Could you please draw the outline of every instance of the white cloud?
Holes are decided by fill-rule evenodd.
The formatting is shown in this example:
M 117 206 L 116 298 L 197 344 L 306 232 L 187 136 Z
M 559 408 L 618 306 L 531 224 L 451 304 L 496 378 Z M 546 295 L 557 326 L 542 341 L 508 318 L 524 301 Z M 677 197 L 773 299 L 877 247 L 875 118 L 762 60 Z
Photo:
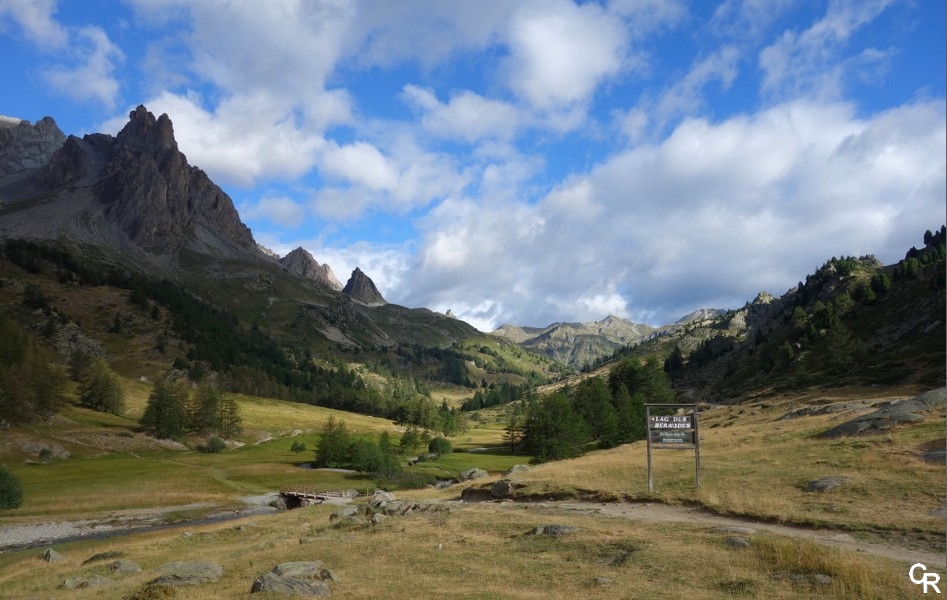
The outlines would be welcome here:
M 518 129 L 528 125 L 527 115 L 509 103 L 485 98 L 475 93 L 465 90 L 453 95 L 447 104 L 441 103 L 431 90 L 408 84 L 404 89 L 404 96 L 408 101 L 424 111 L 421 121 L 421 127 L 439 137 L 465 141 L 471 143 L 486 139 L 510 139 L 516 135 Z
M 363 186 L 375 191 L 392 189 L 397 185 L 398 173 L 387 158 L 376 148 L 370 144 L 363 142 L 357 142 L 342 146 L 332 143 L 325 148 L 320 160 L 321 170 L 328 175 L 344 179 L 353 184 Z
M 624 66 L 628 35 L 622 21 L 593 3 L 577 6 L 569 2 L 544 3 L 541 8 L 525 7 L 516 14 L 510 25 L 509 40 L 510 54 L 506 66 L 506 83 L 516 94 L 540 110 L 558 109 L 586 102 L 603 81 L 620 73 Z
M 296 228 L 301 225 L 306 213 L 306 208 L 287 196 L 264 196 L 255 204 L 240 207 L 241 217 L 245 219 L 254 219 L 265 220 L 290 228 Z
M 705 107 L 704 96 L 704 88 L 712 82 L 718 82 L 722 90 L 728 89 L 738 74 L 737 64 L 740 57 L 737 48 L 728 45 L 722 47 L 709 56 L 696 62 L 684 76 L 666 89 L 652 106 L 635 108 L 631 112 L 630 121 L 626 121 L 626 132 L 640 134 L 641 123 L 637 121 L 643 114 L 647 114 L 647 123 L 658 133 L 667 125 L 674 122 L 681 117 L 695 114 Z
M 104 30 L 96 26 L 81 27 L 76 33 L 74 42 L 69 52 L 76 65 L 71 67 L 55 66 L 44 73 L 44 77 L 55 89 L 77 100 L 97 100 L 110 109 L 115 107 L 119 91 L 119 84 L 114 75 L 116 64 L 124 60 L 124 55 L 118 47 L 110 41 Z
M 65 47 L 68 42 L 68 34 L 61 24 L 52 17 L 56 8 L 57 0 L 0 0 L 0 30 L 5 29 L 4 19 L 11 19 L 29 40 L 46 50 L 54 51 Z
M 927 230 L 942 221 L 945 174 L 943 148 L 947 140 L 943 106 L 937 102 L 911 104 L 861 120 L 850 105 L 796 102 L 779 105 L 752 116 L 739 116 L 716 123 L 695 119 L 684 120 L 665 141 L 617 153 L 589 172 L 574 176 L 534 205 L 519 201 L 492 203 L 470 199 L 443 201 L 419 224 L 423 236 L 410 274 L 405 275 L 402 300 L 418 305 L 447 308 L 487 329 L 505 322 L 541 326 L 560 319 L 595 320 L 610 312 L 655 324 L 669 323 L 700 307 L 738 307 L 762 290 L 781 295 L 831 256 L 873 253 L 892 263 Z
M 835 0 L 829 4 L 825 16 L 803 32 L 785 31 L 776 42 L 762 50 L 759 55 L 759 66 L 763 72 L 762 91 L 778 98 L 796 97 L 806 95 L 830 99 L 840 98 L 845 77 L 849 75 L 845 62 L 839 58 L 845 44 L 855 32 L 878 17 L 895 0 Z

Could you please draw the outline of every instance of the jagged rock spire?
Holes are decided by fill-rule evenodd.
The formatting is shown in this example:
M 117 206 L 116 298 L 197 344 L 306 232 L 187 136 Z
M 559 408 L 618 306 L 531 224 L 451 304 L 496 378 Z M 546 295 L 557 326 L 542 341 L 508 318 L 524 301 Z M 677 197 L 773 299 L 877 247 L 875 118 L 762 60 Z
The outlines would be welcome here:
M 369 306 L 379 306 L 387 303 L 380 293 L 371 279 L 356 267 L 342 291 L 345 294 L 354 300 Z

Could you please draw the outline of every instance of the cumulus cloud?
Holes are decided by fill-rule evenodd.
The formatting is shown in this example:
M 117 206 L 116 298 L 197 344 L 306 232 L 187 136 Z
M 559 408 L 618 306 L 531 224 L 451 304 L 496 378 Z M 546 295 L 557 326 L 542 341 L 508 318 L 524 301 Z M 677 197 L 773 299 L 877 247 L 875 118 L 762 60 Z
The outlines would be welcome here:
M 686 120 L 662 143 L 636 147 L 612 156 L 586 174 L 572 178 L 535 205 L 519 201 L 493 207 L 470 200 L 443 202 L 425 219 L 413 274 L 407 277 L 407 300 L 448 308 L 487 327 L 506 322 L 543 326 L 565 314 L 591 321 L 609 312 L 657 324 L 669 323 L 700 307 L 737 307 L 763 289 L 780 295 L 832 255 L 876 253 L 886 261 L 896 261 L 943 212 L 944 167 L 942 149 L 947 140 L 943 107 L 937 103 L 915 103 L 862 121 L 850 105 L 796 102 L 779 105 L 753 116 L 739 116 L 716 123 L 695 119 Z M 491 302 L 457 305 L 457 298 L 489 298 Z
M 110 109 L 115 107 L 119 92 L 119 84 L 114 75 L 116 64 L 124 60 L 124 55 L 118 46 L 111 42 L 104 30 L 96 26 L 87 26 L 76 31 L 74 43 L 70 48 L 69 54 L 73 60 L 73 66 L 58 65 L 45 72 L 44 76 L 53 88 L 77 100 L 97 100 Z
M 256 204 L 245 205 L 240 208 L 241 216 L 248 219 L 255 219 L 264 220 L 275 223 L 287 228 L 298 228 L 302 223 L 306 213 L 306 208 L 287 196 L 267 196 L 263 197 Z
M 42 48 L 49 50 L 57 50 L 63 48 L 68 43 L 68 33 L 62 25 L 54 19 L 53 14 L 56 8 L 56 0 L 3 0 L 0 4 L 0 30 L 6 29 L 8 19 L 15 23 L 24 36 Z
M 441 103 L 432 91 L 415 85 L 406 85 L 403 94 L 407 101 L 423 111 L 421 126 L 426 130 L 439 137 L 461 140 L 471 143 L 486 139 L 497 139 L 508 140 L 515 136 L 518 129 L 528 125 L 528 115 L 509 103 L 485 98 L 475 93 L 465 90 L 454 95 L 447 104 Z
M 622 70 L 625 57 L 628 34 L 620 19 L 592 3 L 577 6 L 569 2 L 545 3 L 542 8 L 524 8 L 516 14 L 510 25 L 509 41 L 510 55 L 506 64 L 508 86 L 519 96 L 538 109 L 550 110 L 586 102 L 602 81 L 615 76 Z

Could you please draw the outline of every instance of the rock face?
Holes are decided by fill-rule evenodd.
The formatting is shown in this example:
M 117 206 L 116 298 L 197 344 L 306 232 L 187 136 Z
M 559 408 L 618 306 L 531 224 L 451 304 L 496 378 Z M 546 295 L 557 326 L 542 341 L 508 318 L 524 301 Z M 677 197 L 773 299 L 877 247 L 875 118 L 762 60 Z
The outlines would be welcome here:
M 53 119 L 47 116 L 32 125 L 27 121 L 4 116 L 0 116 L 0 179 L 11 177 L 46 166 L 54 152 L 62 146 L 66 138 Z
M 371 306 L 379 306 L 387 304 L 387 303 L 370 278 L 366 275 L 358 268 L 356 268 L 349 279 L 342 291 L 346 295 L 352 299 L 364 305 Z
M 45 176 L 45 182 L 50 190 L 89 186 L 100 203 L 105 206 L 105 214 L 128 236 L 132 243 L 152 254 L 172 254 L 186 247 L 214 255 L 259 254 L 250 231 L 241 221 L 230 198 L 199 169 L 190 165 L 174 139 L 173 126 L 166 114 L 156 119 L 143 105 L 131 112 L 129 122 L 115 138 L 102 134 L 85 135 L 82 139 L 71 136 L 51 158 Z
M 328 264 L 320 265 L 310 253 L 300 246 L 278 261 L 291 273 L 317 282 L 339 292 L 343 287 Z

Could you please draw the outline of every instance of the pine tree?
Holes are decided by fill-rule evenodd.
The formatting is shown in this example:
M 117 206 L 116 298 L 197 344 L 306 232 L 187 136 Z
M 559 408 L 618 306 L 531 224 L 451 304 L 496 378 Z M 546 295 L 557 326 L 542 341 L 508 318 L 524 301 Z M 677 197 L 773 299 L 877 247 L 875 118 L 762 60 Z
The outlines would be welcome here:
M 567 397 L 561 392 L 550 395 L 531 405 L 527 412 L 523 427 L 523 441 L 525 449 L 534 456 L 536 463 L 575 457 L 582 453 L 584 444 L 589 440 L 588 427 L 583 418 L 573 408 Z
M 88 408 L 117 415 L 123 414 L 125 409 L 125 396 L 117 377 L 104 360 L 99 359 L 92 362 L 79 385 L 78 392 L 80 404 Z
M 165 375 L 156 382 L 149 397 L 148 402 L 140 422 L 141 426 L 156 437 L 164 439 L 178 437 L 186 431 L 187 419 L 186 408 L 189 398 L 186 380 L 169 375 Z

